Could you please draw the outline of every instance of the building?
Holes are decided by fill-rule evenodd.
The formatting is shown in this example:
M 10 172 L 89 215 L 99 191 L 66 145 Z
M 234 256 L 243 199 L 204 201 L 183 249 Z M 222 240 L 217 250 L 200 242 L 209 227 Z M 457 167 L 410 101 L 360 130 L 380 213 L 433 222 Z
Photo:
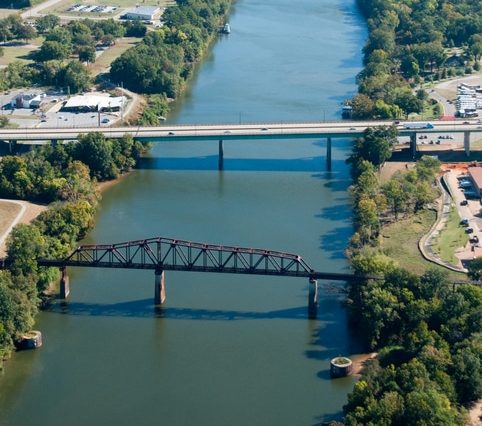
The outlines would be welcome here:
M 476 167 L 469 167 L 468 170 L 469 177 L 473 185 L 474 190 L 477 196 L 480 197 L 482 196 L 482 167 L 478 166 Z
M 156 6 L 139 6 L 134 9 L 127 11 L 123 17 L 123 18 L 131 20 L 136 20 L 151 21 L 155 19 L 155 16 L 159 14 L 160 8 Z
M 67 112 L 117 112 L 121 111 L 125 103 L 126 99 L 124 96 L 116 97 L 93 95 L 80 95 L 71 97 L 62 107 L 60 111 Z
M 45 93 L 40 94 L 36 93 L 20 93 L 11 100 L 11 108 L 38 108 L 44 97 L 46 96 Z

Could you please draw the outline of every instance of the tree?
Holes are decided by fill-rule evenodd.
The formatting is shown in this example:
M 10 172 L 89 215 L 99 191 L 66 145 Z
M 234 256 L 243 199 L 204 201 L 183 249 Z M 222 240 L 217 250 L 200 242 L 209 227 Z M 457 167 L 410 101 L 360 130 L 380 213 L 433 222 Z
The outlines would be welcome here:
M 478 281 L 482 280 L 482 256 L 471 261 L 468 265 L 468 276 L 473 280 Z
M 100 180 L 104 180 L 117 177 L 118 172 L 115 167 L 112 157 L 112 143 L 101 134 L 97 133 L 90 133 L 85 135 L 80 135 L 78 143 L 75 146 L 74 155 L 75 159 L 81 161 L 88 166 L 92 177 L 95 177 Z
M 1 39 L 4 43 L 13 38 L 13 35 L 6 21 L 2 20 L 0 20 L 0 41 Z
M 60 24 L 60 19 L 57 15 L 48 14 L 37 18 L 36 22 L 36 26 L 39 33 L 45 33 L 59 26 Z
M 406 210 L 408 206 L 409 196 L 404 190 L 401 181 L 397 179 L 392 179 L 386 183 L 382 186 L 382 190 L 396 218 L 398 218 L 399 213 Z
M 67 47 L 70 54 L 72 42 L 72 36 L 70 32 L 64 27 L 56 26 L 47 33 L 46 37 L 46 41 L 55 41 Z
M 381 166 L 385 161 L 391 157 L 392 153 L 391 149 L 397 138 L 397 131 L 395 127 L 383 127 L 373 128 L 371 127 L 366 129 L 362 138 L 358 138 L 355 142 L 352 154 L 349 159 L 349 162 L 355 163 L 360 159 L 367 160 L 377 167 Z
M 461 425 L 461 420 L 455 409 L 451 407 L 450 402 L 447 397 L 439 392 L 434 388 L 430 388 L 426 390 L 415 390 L 407 394 L 405 401 L 405 412 L 403 424 L 407 426 L 416 426 L 420 425 L 433 426 L 446 426 Z
M 458 351 L 453 358 L 453 373 L 456 384 L 456 389 L 458 393 L 460 402 L 464 404 L 480 399 L 482 396 L 482 375 L 481 362 L 480 358 L 481 354 L 469 347 L 467 347 Z
M 474 57 L 474 62 L 478 63 L 482 56 L 482 35 L 480 34 L 473 34 L 469 39 L 469 43 L 468 50 L 470 54 Z
M 12 230 L 7 239 L 7 253 L 12 262 L 10 269 L 14 275 L 22 275 L 27 276 L 30 274 L 37 272 L 37 260 L 43 252 L 45 240 L 36 226 L 32 225 L 19 224 Z
M 79 59 L 79 61 L 84 62 L 89 62 L 91 63 L 95 62 L 96 56 L 96 51 L 94 47 L 92 46 L 83 46 L 78 49 Z
M 70 45 L 63 44 L 57 41 L 52 41 L 46 40 L 42 45 L 36 54 L 36 59 L 41 62 L 52 60 L 60 60 L 64 59 L 68 57 L 70 53 Z
M 37 32 L 36 31 L 32 26 L 28 25 L 22 25 L 17 28 L 16 34 L 16 38 L 25 40 L 25 42 L 27 42 L 37 36 Z
M 75 93 L 86 90 L 90 86 L 91 81 L 88 69 L 81 63 L 76 60 L 72 61 L 61 71 L 59 80 L 61 85 L 65 87 L 69 87 L 71 93 Z

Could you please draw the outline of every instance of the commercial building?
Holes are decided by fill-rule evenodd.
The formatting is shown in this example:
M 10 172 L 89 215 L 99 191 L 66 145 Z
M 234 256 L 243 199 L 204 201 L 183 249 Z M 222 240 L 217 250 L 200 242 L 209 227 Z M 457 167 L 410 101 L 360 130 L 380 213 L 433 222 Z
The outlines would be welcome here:
M 134 9 L 127 11 L 123 17 L 123 18 L 132 20 L 136 20 L 151 21 L 155 19 L 156 15 L 158 15 L 160 11 L 160 8 L 156 6 L 139 6 Z
M 72 97 L 62 106 L 61 111 L 66 112 L 117 112 L 121 111 L 125 103 L 126 99 L 124 96 L 116 97 L 93 95 L 80 95 Z
M 482 196 L 482 167 L 478 166 L 476 167 L 469 167 L 468 170 L 469 177 L 473 185 L 474 190 L 477 196 L 480 197 Z
M 11 100 L 11 108 L 38 108 L 44 97 L 46 96 L 45 93 L 40 94 L 36 93 L 20 93 Z

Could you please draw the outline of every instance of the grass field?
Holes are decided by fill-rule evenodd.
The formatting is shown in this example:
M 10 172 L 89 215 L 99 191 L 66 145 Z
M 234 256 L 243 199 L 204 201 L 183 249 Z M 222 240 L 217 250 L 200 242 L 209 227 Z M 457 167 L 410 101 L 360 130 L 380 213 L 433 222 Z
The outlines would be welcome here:
M 106 50 L 97 58 L 95 63 L 89 65 L 88 67 L 91 72 L 93 76 L 95 76 L 103 72 L 109 68 L 112 62 L 124 52 L 142 40 L 142 38 L 129 37 L 131 38 L 124 38 L 116 40 L 116 44 L 112 46 Z
M 457 249 L 465 246 L 469 239 L 467 234 L 465 232 L 465 228 L 459 224 L 460 218 L 455 208 L 451 207 L 448 221 L 433 246 L 434 251 L 439 254 L 440 258 L 445 261 L 449 262 L 456 265 L 458 261 L 455 255 L 456 248 Z
M 0 201 L 0 237 L 5 232 L 20 211 L 22 206 L 13 203 Z
M 7 65 L 12 62 L 18 60 L 26 63 L 33 62 L 29 57 L 30 53 L 38 49 L 44 41 L 44 37 L 36 37 L 35 39 L 29 40 L 28 44 L 18 43 L 12 43 L 12 45 L 2 45 L 4 52 L 4 56 L 0 58 L 0 65 Z
M 383 228 L 381 240 L 381 246 L 385 253 L 396 261 L 402 267 L 416 274 L 421 274 L 430 268 L 438 269 L 446 273 L 449 279 L 458 280 L 466 279 L 465 274 L 457 273 L 449 270 L 424 259 L 418 248 L 418 243 L 421 237 L 427 233 L 435 221 L 436 217 L 436 212 L 431 210 L 424 210 L 413 216 L 398 221 Z

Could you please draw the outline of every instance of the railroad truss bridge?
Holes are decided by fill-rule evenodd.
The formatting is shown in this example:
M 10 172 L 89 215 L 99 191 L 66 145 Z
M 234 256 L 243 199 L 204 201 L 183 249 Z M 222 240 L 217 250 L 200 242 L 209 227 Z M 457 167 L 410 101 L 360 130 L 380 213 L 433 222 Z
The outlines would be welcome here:
M 308 303 L 308 317 L 315 318 L 317 313 L 318 279 L 346 281 L 356 280 L 363 277 L 345 273 L 316 272 L 299 255 L 263 249 L 208 244 L 161 237 L 147 239 L 107 245 L 81 245 L 71 255 L 64 259 L 38 259 L 39 266 L 60 268 L 62 275 L 60 285 L 60 298 L 67 298 L 69 294 L 69 277 L 66 270 L 67 266 L 84 267 L 146 269 L 155 270 L 154 302 L 157 306 L 165 302 L 166 297 L 164 271 L 182 271 L 281 276 L 307 278 L 309 282 Z M 8 258 L 0 260 L 0 267 L 7 267 L 9 262 Z

